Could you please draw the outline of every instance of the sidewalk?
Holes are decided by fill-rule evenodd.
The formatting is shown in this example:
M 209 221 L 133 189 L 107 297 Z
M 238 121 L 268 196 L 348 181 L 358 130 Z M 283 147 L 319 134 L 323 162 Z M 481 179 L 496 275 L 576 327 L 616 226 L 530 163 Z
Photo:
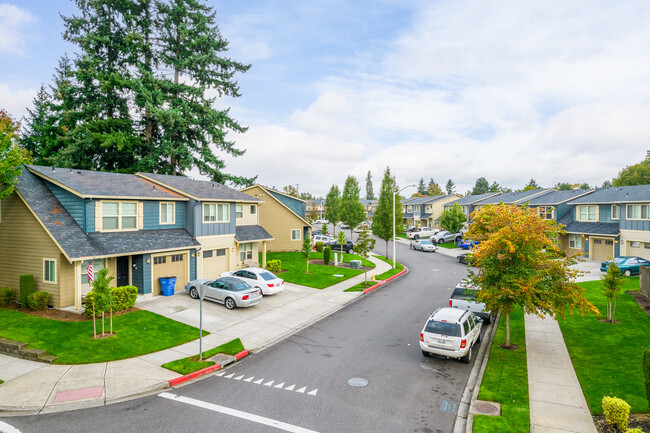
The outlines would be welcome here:
M 140 397 L 170 388 L 169 381 L 181 376 L 160 366 L 166 362 L 198 354 L 200 345 L 198 339 L 183 345 L 125 360 L 83 365 L 51 365 L 0 355 L 1 379 L 5 381 L 0 387 L 0 416 L 42 414 L 105 405 Z M 229 311 L 222 306 L 208 302 L 204 303 L 204 329 L 212 333 L 203 338 L 203 352 L 239 337 L 248 351 L 260 351 L 331 314 L 363 295 L 363 292 L 342 292 L 364 280 L 362 274 L 321 290 L 286 283 L 285 292 L 264 298 L 263 302 L 254 307 Z M 142 301 L 137 306 L 194 326 L 198 327 L 198 301 L 192 299 L 183 291 L 171 297 L 157 297 Z M 376 269 L 368 272 L 368 279 L 373 273 L 378 275 L 390 269 L 389 265 L 382 261 L 371 257 Z M 209 321 L 206 312 L 207 307 L 217 311 Z

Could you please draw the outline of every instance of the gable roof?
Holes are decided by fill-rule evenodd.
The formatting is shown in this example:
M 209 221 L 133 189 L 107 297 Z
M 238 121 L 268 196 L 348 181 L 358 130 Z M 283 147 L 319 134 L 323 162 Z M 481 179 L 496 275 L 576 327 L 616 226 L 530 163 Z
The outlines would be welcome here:
M 277 202 L 293 215 L 298 218 L 308 226 L 308 227 L 313 228 L 311 224 L 301 216 L 276 197 L 275 197 L 273 193 L 277 193 L 277 191 L 270 189 L 267 190 L 265 187 L 259 184 L 256 184 L 249 187 L 246 187 L 241 190 L 242 194 L 244 194 L 250 197 L 254 197 L 244 192 L 250 190 L 254 188 L 258 188 L 265 192 L 267 196 L 271 198 Z M 294 198 L 296 197 L 289 196 L 288 197 Z M 260 200 L 258 199 L 255 198 L 255 200 Z
M 94 171 L 29 165 L 25 165 L 27 169 L 34 174 L 82 198 L 105 198 L 114 199 L 118 198 L 164 200 L 187 200 L 187 198 L 168 189 L 153 184 L 132 174 Z
M 576 221 L 572 221 L 572 214 L 568 213 L 558 222 L 566 227 L 563 229 L 569 234 L 586 234 L 595 235 L 618 236 L 620 232 L 620 227 L 618 223 L 588 222 Z
M 173 191 L 191 198 L 197 201 L 219 201 L 238 202 L 259 203 L 262 201 L 252 197 L 237 190 L 215 182 L 200 180 L 196 180 L 183 176 L 177 176 L 161 174 L 143 173 L 138 172 L 136 175 L 141 178 L 149 180 L 157 184 L 166 186 Z
M 268 233 L 262 226 L 256 225 L 248 225 L 244 226 L 237 226 L 236 231 L 235 238 L 238 243 L 256 241 L 270 240 L 274 240 L 273 236 Z
M 633 186 L 599 188 L 595 189 L 592 193 L 575 199 L 569 202 L 570 205 L 577 204 L 604 204 L 627 203 L 646 203 L 650 202 L 650 185 L 635 185 Z
M 570 200 L 575 199 L 584 195 L 588 194 L 595 190 L 583 189 L 579 189 L 575 190 L 554 190 L 548 193 L 534 198 L 528 202 L 528 206 L 541 206 L 539 205 L 555 206 L 566 202 Z
M 486 193 L 473 195 L 470 195 L 459 198 L 456 202 L 447 203 L 446 205 L 453 205 L 453 203 L 457 203 L 462 206 L 465 205 L 470 205 L 482 200 L 501 194 L 502 193 L 496 192 L 490 192 Z
M 507 204 L 517 204 L 523 201 L 527 201 L 527 199 L 531 199 L 550 192 L 554 190 L 551 189 L 536 189 L 532 190 L 518 192 L 503 193 L 487 198 L 473 204 L 481 205 L 492 204 L 498 204 L 502 203 Z

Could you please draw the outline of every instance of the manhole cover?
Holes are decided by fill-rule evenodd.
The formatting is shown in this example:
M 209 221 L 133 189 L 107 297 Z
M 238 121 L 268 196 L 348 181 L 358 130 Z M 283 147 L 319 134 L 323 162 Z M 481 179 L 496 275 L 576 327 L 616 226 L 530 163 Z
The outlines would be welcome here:
M 351 386 L 356 387 L 363 387 L 367 385 L 368 384 L 368 380 L 363 378 L 352 378 L 348 380 L 348 384 Z
M 481 403 L 476 403 L 474 404 L 474 408 L 478 413 L 485 414 L 498 414 L 499 410 L 495 405 L 489 403 L 483 402 L 479 402 Z

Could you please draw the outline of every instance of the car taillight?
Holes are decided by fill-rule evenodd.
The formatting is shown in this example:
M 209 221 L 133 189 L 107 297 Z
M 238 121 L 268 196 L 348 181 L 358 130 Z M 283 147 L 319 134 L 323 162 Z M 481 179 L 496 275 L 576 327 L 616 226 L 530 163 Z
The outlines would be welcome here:
M 244 300 L 245 300 L 249 299 L 249 295 L 245 295 L 241 298 Z
M 268 287 L 274 287 L 274 284 L 268 284 L 267 282 Z
M 449 307 L 454 307 L 452 305 L 452 301 L 450 298 L 449 303 Z
M 464 340 L 461 340 L 460 348 L 465 348 L 467 344 L 467 340 L 466 339 L 462 339 Z
M 420 336 L 420 341 L 423 342 L 424 342 L 423 333 L 421 333 Z

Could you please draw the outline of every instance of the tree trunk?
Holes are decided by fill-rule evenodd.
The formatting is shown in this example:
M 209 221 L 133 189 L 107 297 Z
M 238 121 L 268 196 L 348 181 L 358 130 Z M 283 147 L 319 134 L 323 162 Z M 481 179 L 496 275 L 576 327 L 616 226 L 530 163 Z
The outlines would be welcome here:
M 310 272 L 309 271 L 309 258 L 307 258 L 307 260 L 306 273 Z
M 617 297 L 615 297 L 611 321 L 613 323 L 615 319 L 615 314 L 617 303 Z
M 112 307 L 111 305 L 110 312 L 110 331 L 111 335 L 113 333 L 112 320 Z
M 106 335 L 105 334 L 104 317 L 105 319 L 104 312 L 105 311 L 102 311 L 102 336 Z
M 96 320 L 95 309 L 94 300 L 92 305 L 93 307 L 93 324 L 94 338 L 98 337 L 97 336 L 96 327 Z
M 506 346 L 510 347 L 510 314 L 509 311 L 506 315 Z
M 385 240 L 386 246 L 386 251 L 385 256 L 388 261 L 388 240 Z

